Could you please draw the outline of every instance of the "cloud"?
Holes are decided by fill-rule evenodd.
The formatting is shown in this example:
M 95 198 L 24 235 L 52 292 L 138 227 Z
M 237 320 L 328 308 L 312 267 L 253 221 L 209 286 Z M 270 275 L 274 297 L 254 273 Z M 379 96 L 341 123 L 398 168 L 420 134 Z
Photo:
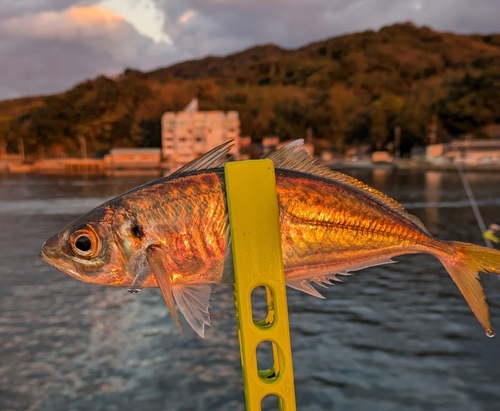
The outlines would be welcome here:
M 248 0 L 35 0 L 9 1 L 3 0 L 0 22 L 0 99 L 30 94 L 49 93 L 63 90 L 84 79 L 102 74 L 118 73 L 126 67 L 148 70 L 188 59 L 200 58 L 210 54 L 223 55 L 242 50 L 257 44 L 274 43 L 287 48 L 293 48 L 336 35 L 369 29 L 377 29 L 385 25 L 411 20 L 420 25 L 428 25 L 436 29 L 466 33 L 477 32 L 481 33 L 500 32 L 500 3 L 496 0 Z
M 189 22 L 195 15 L 195 12 L 192 10 L 188 10 L 180 16 L 178 20 L 180 23 L 185 24 Z
M 165 12 L 165 30 L 176 46 L 194 56 L 201 56 L 209 54 L 225 54 L 246 48 L 259 43 L 273 43 L 289 48 L 293 48 L 336 35 L 371 29 L 378 29 L 385 25 L 411 20 L 420 25 L 428 25 L 436 29 L 466 33 L 475 32 L 487 33 L 500 31 L 498 16 L 500 12 L 500 3 L 496 0 L 405 0 L 215 0 L 154 0 L 159 8 Z
M 108 34 L 125 29 L 123 17 L 110 11 L 93 6 L 88 7 L 74 7 L 61 12 L 48 11 L 37 14 L 29 14 L 0 21 L 0 35 L 39 40 L 57 40 L 67 42 L 72 42 L 79 38 L 91 38 Z
M 164 42 L 171 44 L 170 38 L 163 32 L 164 18 L 163 12 L 157 8 L 153 0 L 99 0 L 98 6 L 105 9 L 111 10 L 121 15 L 130 23 L 135 27 L 138 32 L 151 38 L 156 42 Z
M 52 11 L 59 12 L 71 7 L 92 5 L 96 1 L 90 0 L 17 0 L 13 1 L 3 0 L 1 8 L 1 19 L 7 19 L 11 17 L 19 16 L 30 13 L 38 14 L 47 11 Z
M 156 43 L 151 39 L 141 34 L 119 14 L 94 6 L 79 6 L 57 12 L 47 11 L 11 17 L 0 21 L 0 99 L 11 98 L 29 94 L 44 94 L 62 91 L 87 78 L 103 74 L 111 75 L 118 74 L 127 66 L 145 70 L 169 64 L 178 56 L 183 56 L 175 48 L 164 43 Z

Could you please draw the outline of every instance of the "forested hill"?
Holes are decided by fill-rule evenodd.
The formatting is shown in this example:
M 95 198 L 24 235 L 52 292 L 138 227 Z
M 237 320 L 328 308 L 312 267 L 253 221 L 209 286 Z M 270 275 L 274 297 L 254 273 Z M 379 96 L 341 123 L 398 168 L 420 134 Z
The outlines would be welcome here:
M 393 128 L 400 125 L 404 147 L 425 143 L 431 122 L 437 123 L 439 139 L 471 133 L 475 136 L 485 137 L 483 126 L 500 122 L 500 34 L 470 36 L 438 32 L 406 23 L 385 27 L 376 32 L 369 31 L 323 40 L 295 50 L 286 50 L 274 45 L 259 46 L 225 57 L 211 57 L 181 63 L 147 73 L 127 69 L 119 78 L 111 79 L 102 76 L 82 83 L 64 93 L 46 97 L 0 102 L 0 140 L 5 139 L 9 150 L 15 151 L 17 138 L 22 137 L 27 151 L 36 153 L 38 144 L 44 144 L 47 153 L 56 152 L 76 153 L 78 149 L 78 136 L 85 136 L 91 153 L 100 154 L 112 147 L 127 146 L 152 146 L 160 144 L 160 118 L 163 111 L 180 110 L 195 96 L 199 97 L 200 109 L 239 110 L 242 133 L 258 139 L 266 135 L 279 135 L 283 140 L 303 137 L 307 128 L 311 128 L 314 136 L 329 139 L 338 150 L 357 143 L 366 142 L 381 147 L 393 138 Z

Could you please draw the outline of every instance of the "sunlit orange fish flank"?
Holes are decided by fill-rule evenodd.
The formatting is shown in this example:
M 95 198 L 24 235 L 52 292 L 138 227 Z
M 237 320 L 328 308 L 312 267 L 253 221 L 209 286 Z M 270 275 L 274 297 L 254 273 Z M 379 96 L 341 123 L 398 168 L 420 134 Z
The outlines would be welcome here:
M 203 337 L 205 324 L 209 324 L 208 304 L 211 290 L 210 284 L 234 281 L 227 213 L 223 164 L 231 145 L 225 144 L 190 163 L 170 176 L 145 184 L 103 204 L 78 219 L 45 243 L 40 255 L 43 260 L 60 270 L 84 282 L 124 287 L 132 291 L 147 287 L 159 287 L 176 323 L 180 327 L 175 308 L 175 304 L 196 332 Z M 317 164 L 303 149 L 299 140 L 269 155 L 275 165 L 285 275 L 287 285 L 315 296 L 322 297 L 310 282 L 325 284 L 338 280 L 337 276 L 368 267 L 393 262 L 391 258 L 402 254 L 429 253 L 440 260 L 460 290 L 479 322 L 490 337 L 494 334 L 483 289 L 479 281 L 479 272 L 500 273 L 500 252 L 471 244 L 439 240 L 430 235 L 419 219 L 406 212 L 398 203 L 372 188 L 353 178 Z

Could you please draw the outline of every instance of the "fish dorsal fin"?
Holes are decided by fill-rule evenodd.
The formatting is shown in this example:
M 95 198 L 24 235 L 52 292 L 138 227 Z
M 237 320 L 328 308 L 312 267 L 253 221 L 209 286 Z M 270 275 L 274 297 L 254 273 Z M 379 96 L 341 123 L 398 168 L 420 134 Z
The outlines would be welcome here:
M 216 168 L 223 166 L 227 160 L 227 155 L 231 149 L 234 144 L 233 139 L 218 146 L 201 156 L 193 160 L 171 174 L 171 175 L 175 175 L 188 172 Z
M 287 169 L 311 174 L 333 180 L 347 186 L 354 188 L 369 197 L 386 206 L 397 213 L 405 217 L 426 233 L 428 233 L 428 231 L 421 221 L 416 217 L 410 214 L 396 201 L 379 191 L 356 179 L 355 178 L 331 169 L 316 162 L 316 160 L 309 155 L 303 146 L 303 140 L 299 139 L 271 153 L 267 158 L 273 161 L 276 168 Z

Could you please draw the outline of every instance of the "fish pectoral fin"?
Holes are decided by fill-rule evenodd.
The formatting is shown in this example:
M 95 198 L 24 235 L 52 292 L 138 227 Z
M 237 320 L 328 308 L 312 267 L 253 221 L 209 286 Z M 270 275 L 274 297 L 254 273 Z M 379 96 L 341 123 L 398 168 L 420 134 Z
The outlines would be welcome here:
M 148 263 L 156 279 L 161 292 L 174 320 L 174 321 L 182 336 L 184 336 L 177 314 L 174 301 L 172 280 L 168 272 L 168 268 L 166 263 L 167 259 L 167 255 L 161 246 L 157 244 L 152 244 L 146 248 L 146 255 Z
M 211 286 L 207 284 L 185 284 L 179 285 L 175 284 L 172 289 L 175 300 L 179 309 L 184 316 L 186 320 L 200 337 L 204 338 L 204 329 L 205 325 L 210 325 L 209 303 L 211 291 L 212 291 Z

